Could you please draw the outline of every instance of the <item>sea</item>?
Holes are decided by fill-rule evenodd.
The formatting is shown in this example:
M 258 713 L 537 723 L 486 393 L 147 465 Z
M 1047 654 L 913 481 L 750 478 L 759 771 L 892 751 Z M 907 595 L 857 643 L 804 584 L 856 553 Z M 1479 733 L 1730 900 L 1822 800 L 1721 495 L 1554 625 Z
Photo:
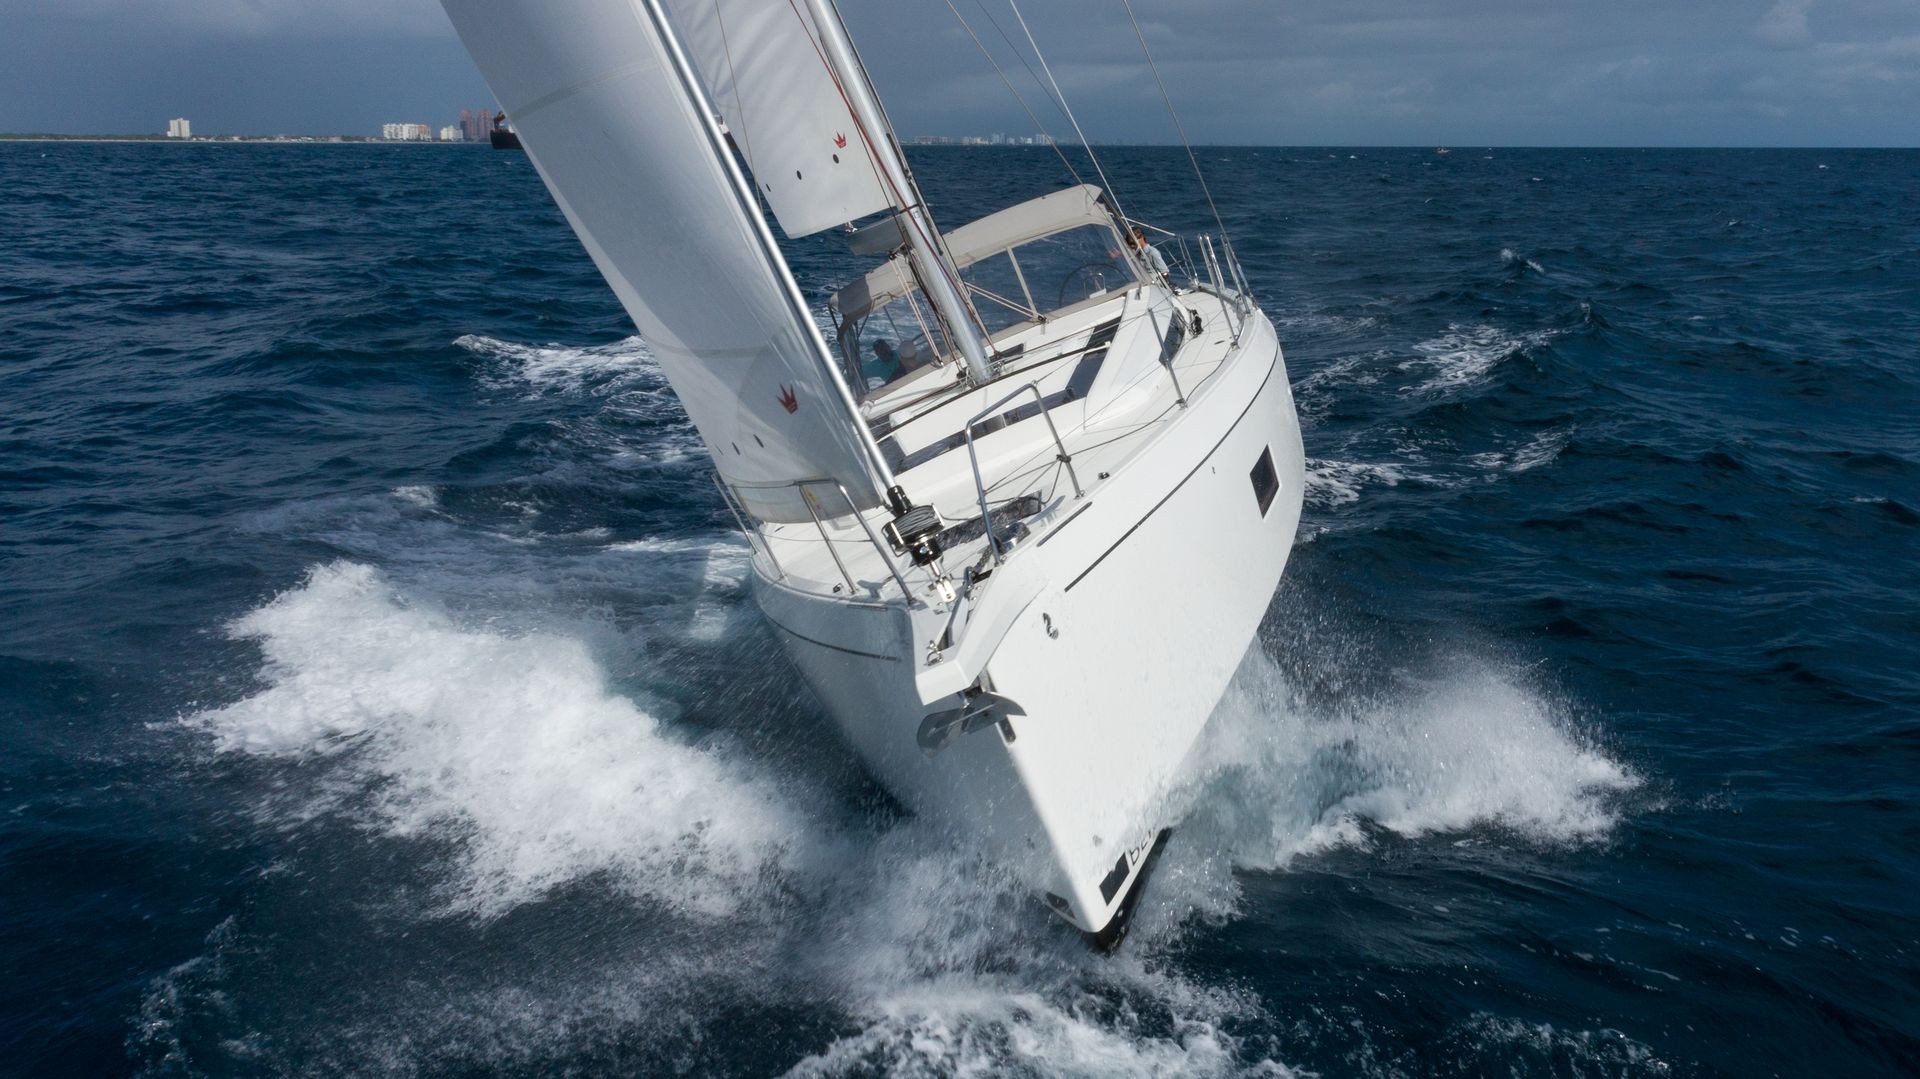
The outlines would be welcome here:
M 747 554 L 673 393 L 522 154 L 453 147 L 9 143 L 0 153 L 0 1071 L 17 1075 L 595 1075 L 1898 1076 L 1920 1066 L 1920 151 L 1203 147 L 1217 223 L 1180 148 L 1099 148 L 1126 212 L 1191 237 L 1226 230 L 1280 335 L 1309 455 L 1305 513 L 1285 579 L 1174 794 L 1180 817 L 1123 949 L 1100 957 L 988 858 L 906 814 L 848 752 L 751 603 Z M 949 226 L 1073 182 L 1059 156 L 1042 148 L 916 148 L 911 159 L 937 217 Z M 814 305 L 865 268 L 831 232 L 785 244 Z

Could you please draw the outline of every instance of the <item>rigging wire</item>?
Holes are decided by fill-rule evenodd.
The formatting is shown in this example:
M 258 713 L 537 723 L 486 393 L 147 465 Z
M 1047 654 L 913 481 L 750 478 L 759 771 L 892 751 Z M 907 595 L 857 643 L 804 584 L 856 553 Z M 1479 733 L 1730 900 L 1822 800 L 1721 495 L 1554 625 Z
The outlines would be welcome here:
M 1002 67 L 958 10 L 953 0 L 946 0 L 947 5 L 954 16 L 993 68 L 995 72 L 1032 122 L 1036 130 L 1045 138 L 1073 179 L 1076 184 L 1085 184 L 1083 179 L 1009 78 Z
M 751 139 L 745 112 L 740 95 L 738 77 L 731 52 L 729 39 L 720 5 L 716 3 L 714 9 L 715 20 L 718 27 L 734 100 L 734 110 L 739 119 L 740 133 L 737 141 L 746 156 L 749 170 L 758 178 L 758 171 L 755 165 Z M 762 193 L 755 184 L 756 202 L 760 201 Z
M 1148 46 L 1147 42 L 1130 0 L 1121 0 L 1127 12 L 1150 69 L 1155 79 L 1217 226 L 1220 232 L 1223 246 L 1235 266 L 1239 264 L 1232 243 L 1199 162 Z
M 1120 204 L 1119 198 L 1085 135 L 1065 99 L 1015 0 L 1008 0 L 1008 5 L 1022 29 L 1048 83 L 1051 87 L 1055 102 L 1069 121 L 1082 146 L 1086 151 L 1108 197 L 1112 200 L 1115 212 L 1124 220 L 1126 215 Z
M 867 147 L 870 162 L 893 194 L 895 203 L 905 218 L 905 225 L 926 244 L 922 249 L 931 255 L 942 277 L 961 299 L 964 312 L 985 336 L 985 323 L 967 296 L 965 285 L 937 228 L 931 225 L 930 213 L 925 226 L 913 213 L 915 207 L 926 213 L 925 199 L 911 175 L 903 152 L 889 131 L 881 131 L 914 197 L 910 200 L 893 178 L 879 163 L 879 155 L 885 152 L 880 142 L 862 121 L 854 107 L 839 73 L 828 58 L 809 21 L 801 12 L 796 0 L 789 0 L 789 6 L 802 25 L 810 44 L 847 109 L 853 125 Z M 861 70 L 849 73 L 849 77 L 868 78 L 861 62 Z M 881 121 L 892 127 L 882 112 Z M 950 337 L 954 332 L 952 327 L 947 327 Z M 834 19 L 840 18 L 835 7 Z M 842 36 L 846 33 L 841 20 Z M 941 315 L 936 304 L 936 315 Z

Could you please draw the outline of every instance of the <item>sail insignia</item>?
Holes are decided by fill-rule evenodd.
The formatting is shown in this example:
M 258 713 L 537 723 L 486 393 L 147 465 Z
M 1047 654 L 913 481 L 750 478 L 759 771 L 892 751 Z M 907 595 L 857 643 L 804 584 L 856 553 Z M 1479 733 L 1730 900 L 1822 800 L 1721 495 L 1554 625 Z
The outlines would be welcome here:
M 893 207 L 893 202 L 863 140 L 848 137 L 858 126 L 822 54 L 817 27 L 801 5 L 771 0 L 666 0 L 666 4 L 719 112 L 776 220 L 788 235 L 799 238 Z

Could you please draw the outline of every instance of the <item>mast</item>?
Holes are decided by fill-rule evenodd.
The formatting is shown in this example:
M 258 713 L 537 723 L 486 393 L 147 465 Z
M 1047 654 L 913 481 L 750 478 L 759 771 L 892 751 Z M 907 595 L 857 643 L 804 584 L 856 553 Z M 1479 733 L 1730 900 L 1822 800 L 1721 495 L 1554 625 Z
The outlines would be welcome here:
M 757 520 L 800 524 L 816 519 L 807 484 L 838 483 L 857 512 L 889 504 L 896 484 L 838 368 L 714 119 L 713 107 L 658 0 L 442 0 L 455 28 L 519 130 L 529 157 L 587 252 L 643 336 L 736 499 Z M 880 209 L 877 182 L 868 198 L 847 203 Z M 827 85 L 824 96 L 839 108 L 839 93 Z
M 960 350 L 971 381 L 978 386 L 994 377 L 986 346 L 978 332 L 972 312 L 960 290 L 959 275 L 944 255 L 939 233 L 908 170 L 898 144 L 833 0 L 804 0 L 819 31 L 825 56 L 874 161 L 878 164 L 909 227 L 907 253 L 921 283 Z

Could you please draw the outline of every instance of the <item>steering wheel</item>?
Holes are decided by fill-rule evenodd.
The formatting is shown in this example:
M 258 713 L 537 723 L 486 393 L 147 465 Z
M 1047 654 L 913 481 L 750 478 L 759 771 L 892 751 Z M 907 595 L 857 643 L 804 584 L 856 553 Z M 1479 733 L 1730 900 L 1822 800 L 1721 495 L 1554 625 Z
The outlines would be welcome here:
M 1086 273 L 1089 277 L 1091 283 L 1104 286 L 1104 278 L 1094 275 L 1091 271 L 1105 270 L 1119 272 L 1120 268 L 1116 262 L 1108 259 L 1100 259 L 1086 262 L 1075 268 L 1063 278 L 1056 300 L 1056 307 L 1064 307 L 1067 303 L 1065 298 L 1076 279 Z

